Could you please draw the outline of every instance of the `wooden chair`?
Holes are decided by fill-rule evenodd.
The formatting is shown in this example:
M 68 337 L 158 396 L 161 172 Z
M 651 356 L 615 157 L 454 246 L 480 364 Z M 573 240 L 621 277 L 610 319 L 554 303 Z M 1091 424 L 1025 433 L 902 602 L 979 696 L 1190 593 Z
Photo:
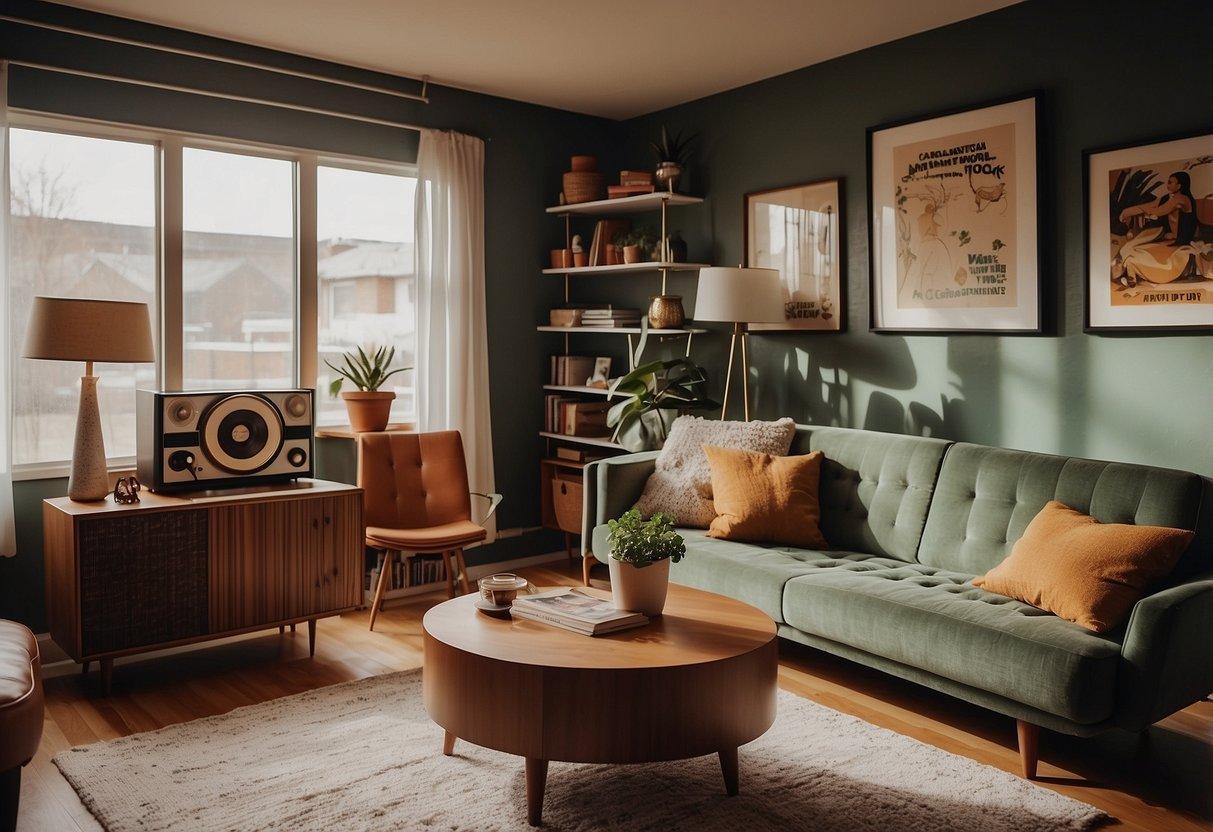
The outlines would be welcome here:
M 394 562 L 404 551 L 413 554 L 443 554 L 449 595 L 454 598 L 456 574 L 463 594 L 470 591 L 463 555 L 464 547 L 484 540 L 487 534 L 483 525 L 501 501 L 501 494 L 470 493 L 462 440 L 458 430 L 434 432 L 368 432 L 357 434 L 357 483 L 364 491 L 367 546 L 386 551 L 370 613 L 370 629 L 374 626 Z M 478 522 L 471 518 L 471 496 L 488 500 L 488 509 Z

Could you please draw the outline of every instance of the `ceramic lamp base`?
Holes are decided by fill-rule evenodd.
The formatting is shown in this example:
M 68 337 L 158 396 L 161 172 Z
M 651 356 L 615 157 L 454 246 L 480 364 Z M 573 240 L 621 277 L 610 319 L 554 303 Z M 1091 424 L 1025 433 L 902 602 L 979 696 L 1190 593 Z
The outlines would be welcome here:
M 92 502 L 104 500 L 109 492 L 109 479 L 98 405 L 97 388 L 97 377 L 85 375 L 81 379 L 80 397 L 68 495 L 73 501 Z

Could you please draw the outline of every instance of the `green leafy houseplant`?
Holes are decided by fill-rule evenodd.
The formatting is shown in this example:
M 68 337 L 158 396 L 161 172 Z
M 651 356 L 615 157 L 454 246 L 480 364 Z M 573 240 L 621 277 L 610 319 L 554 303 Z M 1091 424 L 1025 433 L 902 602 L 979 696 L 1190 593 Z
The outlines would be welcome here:
M 395 357 L 395 348 L 383 346 L 368 354 L 361 346 L 342 355 L 343 366 L 336 366 L 326 359 L 324 363 L 339 375 L 329 385 L 330 395 L 336 397 L 343 387 L 344 381 L 348 380 L 360 390 L 368 392 L 377 391 L 391 376 L 410 368 L 406 367 L 388 370 Z
M 662 124 L 659 142 L 650 143 L 656 155 L 658 163 L 669 162 L 681 165 L 686 164 L 690 146 L 696 137 L 693 135 L 684 138 L 682 132 L 671 135 L 667 127 Z
M 618 235 L 614 241 L 617 248 L 622 248 L 632 245 L 637 246 L 640 250 L 641 257 L 646 260 L 652 257 L 658 243 L 658 234 L 650 227 L 639 227 Z
M 634 356 L 634 369 L 614 380 L 608 389 L 608 401 L 620 396 L 625 397 L 609 409 L 606 424 L 614 429 L 613 440 L 634 451 L 660 447 L 664 442 L 669 425 L 680 410 L 704 410 L 719 407 L 719 403 L 700 394 L 707 381 L 706 372 L 686 356 L 640 364 L 640 357 L 644 350 L 648 332 L 647 320 L 641 319 L 641 334 Z
M 648 520 L 644 520 L 639 510 L 633 508 L 624 513 L 619 519 L 608 519 L 609 537 L 612 558 L 639 568 L 644 568 L 656 562 L 667 559 L 674 563 L 679 562 L 686 554 L 685 540 L 674 528 L 675 519 L 670 515 L 660 512 L 654 513 Z

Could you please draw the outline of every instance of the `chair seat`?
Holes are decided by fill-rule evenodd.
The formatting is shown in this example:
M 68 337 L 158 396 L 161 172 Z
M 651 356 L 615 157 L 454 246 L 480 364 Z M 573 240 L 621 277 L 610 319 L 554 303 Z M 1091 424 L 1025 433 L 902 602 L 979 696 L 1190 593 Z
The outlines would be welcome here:
M 442 552 L 464 547 L 484 540 L 487 536 L 486 529 L 465 519 L 430 527 L 415 529 L 407 529 L 366 526 L 366 543 L 373 547 L 424 553 L 431 552 Z

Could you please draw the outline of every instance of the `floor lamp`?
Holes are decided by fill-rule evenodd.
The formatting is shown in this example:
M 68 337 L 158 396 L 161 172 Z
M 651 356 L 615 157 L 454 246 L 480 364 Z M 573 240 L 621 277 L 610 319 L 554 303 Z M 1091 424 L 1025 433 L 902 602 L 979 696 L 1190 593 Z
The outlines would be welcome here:
M 747 422 L 750 418 L 748 387 L 749 366 L 747 345 L 749 323 L 779 323 L 785 320 L 782 285 L 778 271 L 772 269 L 748 268 L 709 267 L 699 270 L 694 320 L 728 322 L 734 323 L 723 397 L 721 419 L 725 419 L 735 351 L 740 335 L 742 358 L 744 417 Z
M 155 361 L 147 303 L 38 296 L 34 298 L 23 353 L 26 358 L 85 362 L 85 373 L 82 379 L 68 496 L 75 501 L 102 501 L 109 492 L 109 479 L 97 398 L 97 379 L 93 374 L 93 362 L 144 363 Z

